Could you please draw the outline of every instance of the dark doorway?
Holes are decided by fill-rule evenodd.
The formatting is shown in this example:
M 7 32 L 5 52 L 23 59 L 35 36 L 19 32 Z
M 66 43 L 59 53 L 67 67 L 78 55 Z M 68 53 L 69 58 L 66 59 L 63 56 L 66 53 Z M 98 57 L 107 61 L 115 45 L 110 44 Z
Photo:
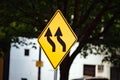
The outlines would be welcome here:
M 84 76 L 90 76 L 95 77 L 95 70 L 96 66 L 94 65 L 86 65 L 85 63 L 83 73 Z

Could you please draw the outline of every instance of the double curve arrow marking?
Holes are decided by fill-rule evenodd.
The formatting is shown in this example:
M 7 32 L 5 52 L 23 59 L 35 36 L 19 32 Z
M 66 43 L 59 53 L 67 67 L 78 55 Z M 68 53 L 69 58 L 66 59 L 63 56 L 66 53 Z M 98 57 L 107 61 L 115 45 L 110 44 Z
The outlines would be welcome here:
M 63 48 L 63 52 L 67 51 L 66 50 L 66 45 L 64 41 L 62 40 L 60 36 L 63 36 L 61 31 L 60 28 L 58 28 L 54 36 L 56 36 L 58 41 L 62 46 Z M 52 47 L 52 52 L 55 52 L 56 49 L 55 44 L 51 39 L 50 36 L 51 38 L 52 34 L 49 28 L 48 27 L 47 33 L 46 31 L 45 37 L 47 37 L 47 41 L 49 42 Z
M 51 38 L 52 34 L 49 28 L 48 27 L 47 33 L 46 31 L 45 37 L 47 37 L 47 41 L 49 42 L 52 47 L 52 52 L 55 52 L 55 47 L 56 49 L 55 44 L 51 39 L 50 36 Z
M 62 36 L 63 36 L 61 31 L 60 28 L 58 28 L 55 34 L 56 37 L 57 35 L 57 38 L 58 42 L 62 45 L 63 49 L 63 52 L 67 51 L 66 50 L 66 45 L 64 41 L 59 37 Z

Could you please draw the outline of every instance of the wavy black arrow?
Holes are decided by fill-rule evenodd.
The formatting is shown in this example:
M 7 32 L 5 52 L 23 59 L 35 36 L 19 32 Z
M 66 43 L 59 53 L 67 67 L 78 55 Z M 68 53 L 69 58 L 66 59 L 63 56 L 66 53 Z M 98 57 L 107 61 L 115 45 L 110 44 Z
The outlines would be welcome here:
M 49 28 L 48 27 L 47 33 L 46 31 L 45 37 L 47 37 L 47 41 L 49 42 L 52 47 L 52 52 L 55 52 L 55 47 L 56 49 L 55 44 L 51 39 L 50 36 L 51 38 L 52 34 Z
M 63 48 L 63 52 L 67 51 L 66 50 L 66 45 L 64 41 L 62 40 L 60 36 L 63 36 L 61 31 L 59 27 L 58 26 L 57 32 L 56 30 L 55 36 L 57 36 L 57 39 L 62 46 Z

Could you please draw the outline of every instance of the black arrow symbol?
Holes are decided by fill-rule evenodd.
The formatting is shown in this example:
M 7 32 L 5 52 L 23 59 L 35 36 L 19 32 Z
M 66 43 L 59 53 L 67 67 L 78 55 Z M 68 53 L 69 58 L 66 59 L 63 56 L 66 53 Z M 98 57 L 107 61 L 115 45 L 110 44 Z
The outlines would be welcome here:
M 55 43 L 51 40 L 50 36 L 51 38 L 52 34 L 49 28 L 48 27 L 47 33 L 46 31 L 45 37 L 47 37 L 47 41 L 49 42 L 52 47 L 52 52 L 55 52 Z
M 55 34 L 56 37 L 57 35 L 57 39 L 59 42 L 63 47 L 63 52 L 67 51 L 66 50 L 66 45 L 64 41 L 59 37 L 62 36 L 63 36 L 61 31 L 60 28 L 58 28 Z

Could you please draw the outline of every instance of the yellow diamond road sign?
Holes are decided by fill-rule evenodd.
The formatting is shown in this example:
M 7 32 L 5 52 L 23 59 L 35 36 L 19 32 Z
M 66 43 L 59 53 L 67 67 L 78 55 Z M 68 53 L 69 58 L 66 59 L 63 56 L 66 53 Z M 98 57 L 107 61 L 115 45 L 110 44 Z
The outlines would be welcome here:
M 66 20 L 60 10 L 57 10 L 50 21 L 49 22 L 42 32 L 38 38 L 38 41 L 41 47 L 49 60 L 55 70 L 57 68 L 66 56 L 68 53 L 73 44 L 77 41 L 77 38 L 75 34 Z

